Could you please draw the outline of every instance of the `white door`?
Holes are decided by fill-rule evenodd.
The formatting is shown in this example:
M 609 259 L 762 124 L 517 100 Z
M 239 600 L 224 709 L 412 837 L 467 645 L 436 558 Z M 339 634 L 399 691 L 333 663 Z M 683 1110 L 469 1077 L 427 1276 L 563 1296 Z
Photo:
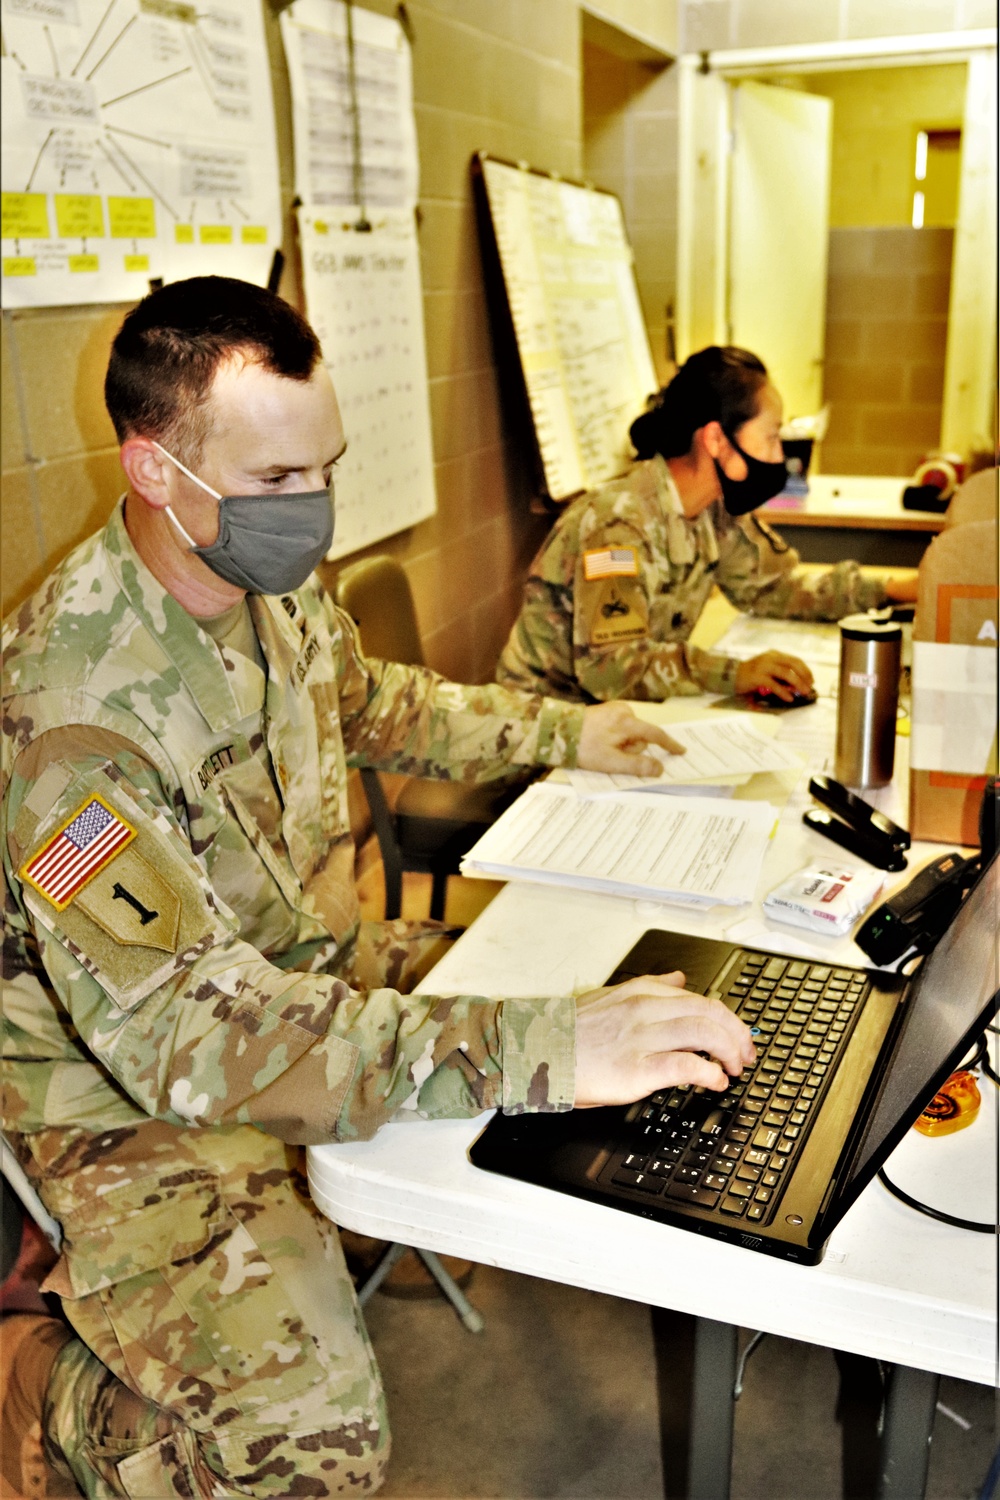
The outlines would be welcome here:
M 832 107 L 827 98 L 754 81 L 732 84 L 732 140 L 729 257 L 729 328 L 731 341 L 761 356 L 783 398 L 786 417 L 812 414 L 822 405 Z

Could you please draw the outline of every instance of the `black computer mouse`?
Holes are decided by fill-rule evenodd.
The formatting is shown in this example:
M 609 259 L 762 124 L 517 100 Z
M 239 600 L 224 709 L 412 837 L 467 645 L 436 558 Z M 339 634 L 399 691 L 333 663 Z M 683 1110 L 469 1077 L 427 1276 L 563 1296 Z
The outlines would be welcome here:
M 807 705 L 816 702 L 817 693 L 803 694 L 795 693 L 791 700 L 787 700 L 772 692 L 759 691 L 749 695 L 753 702 L 759 706 L 777 709 L 789 709 Z

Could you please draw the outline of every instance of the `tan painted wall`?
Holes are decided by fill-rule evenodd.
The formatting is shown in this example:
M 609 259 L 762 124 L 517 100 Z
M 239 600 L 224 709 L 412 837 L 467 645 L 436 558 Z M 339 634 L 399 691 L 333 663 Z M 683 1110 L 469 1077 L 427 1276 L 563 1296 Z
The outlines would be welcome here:
M 587 179 L 619 196 L 635 258 L 636 272 L 658 380 L 664 383 L 674 372 L 667 358 L 667 307 L 673 303 L 676 278 L 676 246 L 678 70 L 620 58 L 585 42 L 583 48 L 583 169 Z
M 581 177 L 585 164 L 579 8 L 574 0 L 409 0 L 421 169 L 421 248 L 439 514 L 380 547 L 402 557 L 413 583 L 430 663 L 463 680 L 488 678 L 518 602 L 522 572 L 548 523 L 529 512 L 524 463 L 505 434 L 498 397 L 469 187 L 468 158 L 479 147 Z M 2 452 L 2 598 L 5 611 L 29 592 L 67 551 L 101 522 L 123 484 L 100 392 L 109 341 L 124 308 L 50 309 L 3 315 Z M 766 0 L 707 0 L 683 7 L 681 34 L 689 47 L 809 40 L 836 35 L 845 14 L 851 36 L 988 23 L 989 0 Z M 672 293 L 675 135 L 674 70 L 665 71 L 632 97 L 623 196 L 636 251 L 640 289 L 656 356 L 663 359 L 663 308 Z M 640 32 L 670 53 L 679 45 L 676 0 L 595 0 L 599 15 Z M 292 197 L 287 83 L 276 22 L 268 20 L 285 210 Z M 283 295 L 297 301 L 298 281 L 289 231 Z M 395 15 L 395 0 L 364 0 L 369 9 Z
M 830 427 L 822 448 L 822 468 L 827 473 L 908 475 L 939 441 L 953 241 L 952 228 L 879 227 L 831 229 L 826 333 L 825 398 L 831 405 Z
M 410 0 L 416 118 L 421 162 L 421 247 L 432 419 L 439 507 L 438 516 L 374 548 L 400 556 L 412 581 L 428 660 L 459 680 L 488 678 L 519 602 L 520 578 L 548 523 L 529 511 L 525 466 L 504 436 L 469 184 L 468 159 L 478 147 L 578 177 L 583 173 L 580 12 L 573 0 Z M 108 345 L 125 307 L 22 311 L 3 317 L 3 612 L 28 594 L 67 551 L 102 522 L 123 485 L 111 426 L 103 410 L 101 389 Z M 676 48 L 675 0 L 600 0 L 601 16 L 637 30 L 667 50 Z M 287 81 L 276 21 L 268 19 L 285 206 L 290 206 L 292 175 Z M 672 267 L 654 256 L 656 287 L 644 300 L 662 349 L 662 307 Z M 289 225 L 285 245 L 289 261 L 281 292 L 294 302 L 300 295 Z M 368 0 L 368 8 L 394 16 L 394 0 Z
M 682 5 L 680 27 L 682 51 L 697 52 L 708 49 L 764 47 L 874 37 L 888 37 L 997 26 L 996 0 L 686 0 Z
M 808 91 L 830 98 L 833 104 L 832 161 L 830 205 L 830 228 L 890 226 L 911 226 L 916 140 L 919 130 L 961 128 L 964 110 L 966 67 L 965 62 L 922 67 L 892 68 L 814 75 L 801 80 Z M 957 206 L 957 156 L 955 152 L 953 199 Z

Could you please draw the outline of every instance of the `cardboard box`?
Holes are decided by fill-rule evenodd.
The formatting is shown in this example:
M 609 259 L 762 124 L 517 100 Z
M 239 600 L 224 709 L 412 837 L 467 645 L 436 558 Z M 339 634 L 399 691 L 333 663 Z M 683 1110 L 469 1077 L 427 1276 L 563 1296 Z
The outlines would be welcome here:
M 996 519 L 998 512 L 998 498 L 1000 494 L 1000 469 L 994 467 L 978 471 L 969 478 L 955 491 L 947 510 L 944 523 L 948 527 L 983 520 Z
M 914 838 L 977 846 L 979 809 L 988 775 L 997 775 L 998 580 L 998 529 L 995 517 L 949 527 L 934 540 L 921 560 L 913 637 L 910 782 L 910 830 Z

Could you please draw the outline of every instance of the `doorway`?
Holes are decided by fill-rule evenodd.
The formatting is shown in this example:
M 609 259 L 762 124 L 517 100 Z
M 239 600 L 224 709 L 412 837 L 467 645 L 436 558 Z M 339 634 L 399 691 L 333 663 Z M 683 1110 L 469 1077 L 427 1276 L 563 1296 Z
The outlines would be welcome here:
M 823 265 L 819 349 L 822 396 L 831 405 L 831 423 L 820 465 L 826 472 L 906 475 L 928 451 L 944 446 L 964 454 L 995 442 L 996 402 L 995 347 L 996 241 L 995 51 L 985 47 L 927 55 L 892 56 L 893 39 L 884 39 L 865 58 L 813 57 L 797 72 L 786 48 L 783 68 L 764 51 L 712 55 L 708 64 L 685 58 L 681 79 L 680 200 L 678 314 L 681 355 L 708 342 L 746 342 L 774 366 L 778 384 L 788 357 L 775 333 L 776 360 L 767 359 L 768 314 L 753 327 L 740 307 L 780 308 L 792 300 L 789 289 L 810 257 L 758 256 L 750 282 L 754 298 L 739 295 L 744 254 L 740 237 L 744 138 L 740 92 L 779 102 L 824 104 L 831 110 L 829 227 L 813 239 L 813 257 L 829 258 L 829 275 Z M 762 181 L 771 226 L 797 211 L 796 181 L 779 138 L 770 153 L 766 132 L 751 159 L 750 179 Z
M 822 449 L 822 466 L 828 473 L 910 475 L 940 440 L 951 282 L 967 64 L 956 63 L 811 75 L 800 82 L 808 91 L 830 100 L 833 114 L 823 395 L 830 408 L 830 424 Z

